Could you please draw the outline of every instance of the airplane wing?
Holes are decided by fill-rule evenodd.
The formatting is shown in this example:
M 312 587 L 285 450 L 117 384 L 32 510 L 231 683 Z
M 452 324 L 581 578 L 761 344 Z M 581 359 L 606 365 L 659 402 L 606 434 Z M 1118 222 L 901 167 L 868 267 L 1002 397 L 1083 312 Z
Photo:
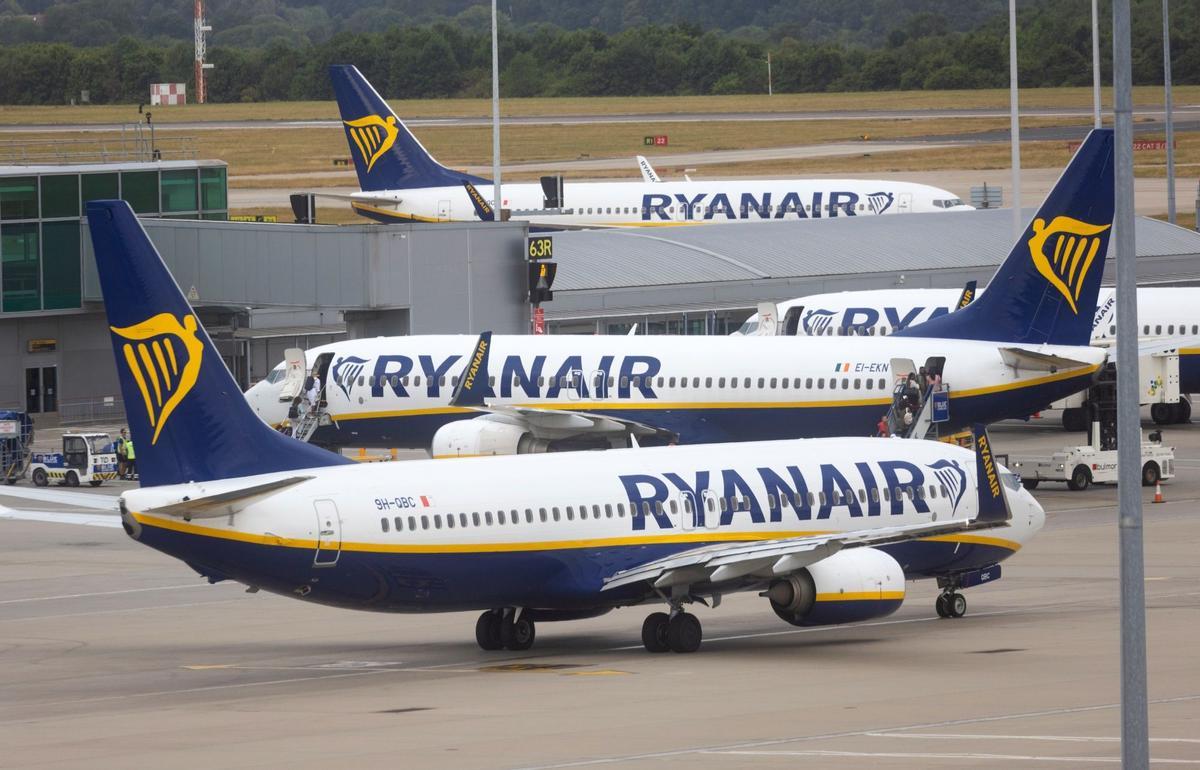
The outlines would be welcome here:
M 450 400 L 450 405 L 502 416 L 528 426 L 532 433 L 539 438 L 561 438 L 590 433 L 596 433 L 637 437 L 655 437 L 670 441 L 679 438 L 674 432 L 631 420 L 577 410 L 521 406 L 493 405 L 486 402 L 487 385 L 489 380 L 488 369 L 492 332 L 482 332 L 469 357 Z
M 996 470 L 989 440 L 982 425 L 974 427 L 979 511 L 974 519 L 920 523 L 871 529 L 751 542 L 722 543 L 695 548 L 618 572 L 607 578 L 602 590 L 608 590 L 643 581 L 656 590 L 678 585 L 718 584 L 748 576 L 769 578 L 794 572 L 830 556 L 845 548 L 876 546 L 1005 525 L 1011 517 L 1003 483 L 987 483 L 987 479 L 996 479 Z
M 351 193 L 337 193 L 315 190 L 311 191 L 303 191 L 297 194 L 309 195 L 336 200 L 365 203 L 375 205 L 394 205 L 402 203 L 403 199 L 400 195 L 374 196 L 365 195 L 361 192 Z
M 7 486 L 0 489 L 0 496 L 17 498 L 46 503 L 82 508 L 114 512 L 119 510 L 118 497 L 111 495 L 36 488 L 27 488 L 15 486 Z
M 644 156 L 638 155 L 636 157 L 644 181 L 650 183 L 660 183 L 662 180 Z
M 716 584 L 753 574 L 768 577 L 783 575 L 813 564 L 845 548 L 875 546 L 1003 525 L 1006 521 L 982 522 L 972 520 L 933 522 L 832 534 L 768 540 L 750 543 L 740 542 L 697 548 L 618 572 L 606 579 L 603 591 L 634 583 L 645 581 L 655 588 L 664 588 L 679 584 L 709 583 Z

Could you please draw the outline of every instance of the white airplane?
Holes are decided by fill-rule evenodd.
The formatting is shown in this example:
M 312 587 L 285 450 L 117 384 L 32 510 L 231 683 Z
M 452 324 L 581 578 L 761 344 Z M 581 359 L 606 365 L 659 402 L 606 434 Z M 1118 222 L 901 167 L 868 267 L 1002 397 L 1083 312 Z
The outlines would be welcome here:
M 1051 251 L 1066 242 L 1085 244 L 1093 256 L 1105 254 L 1112 214 L 1111 133 L 1097 131 L 1083 146 L 997 274 L 997 284 L 1012 288 L 997 295 L 1001 308 L 982 301 L 953 316 L 954 323 L 923 336 L 831 338 L 827 337 L 493 336 L 485 349 L 489 363 L 465 400 L 451 399 L 477 340 L 469 335 L 446 335 L 360 339 L 333 343 L 304 352 L 297 350 L 245 395 L 255 410 L 269 425 L 281 424 L 304 385 L 306 372 L 316 373 L 322 384 L 321 425 L 310 421 L 300 436 L 325 445 L 432 448 L 434 456 L 510 453 L 654 443 L 704 443 L 845 435 L 872 435 L 892 405 L 896 379 L 925 366 L 949 387 L 949 412 L 942 431 L 1027 415 L 1088 386 L 1105 359 L 1105 351 L 1088 346 L 1092 313 L 1103 263 L 1102 257 L 1075 271 L 1068 283 L 1032 260 L 1030 249 Z
M 976 453 L 940 442 L 847 438 L 466 460 L 360 464 L 277 434 L 252 415 L 211 341 L 125 201 L 92 201 L 86 212 L 143 487 L 121 495 L 118 516 L 0 509 L 0 518 L 121 526 L 133 539 L 185 562 L 210 582 L 230 580 L 301 600 L 352 609 L 413 613 L 481 610 L 475 636 L 482 649 L 526 650 L 534 643 L 536 622 L 592 617 L 621 606 L 663 602 L 670 611 L 650 613 L 642 626 L 642 642 L 650 652 L 694 652 L 701 645 L 701 624 L 685 607 L 696 601 L 715 607 L 729 592 L 762 591 L 775 615 L 796 626 L 835 624 L 881 617 L 900 607 L 907 579 L 936 579 L 943 590 L 935 606 L 942 617 L 961 617 L 967 609 L 961 589 L 998 579 L 1001 561 L 1026 543 L 1045 523 L 1042 508 L 995 459 L 985 432 L 976 429 Z M 481 377 L 478 362 L 467 377 Z
M 766 317 L 756 312 L 733 334 L 745 336 L 778 334 L 801 336 L 885 336 L 945 315 L 966 306 L 976 297 L 983 297 L 987 289 L 976 289 L 973 280 L 963 289 L 900 289 L 835 292 L 797 298 L 770 306 Z M 1138 306 L 1139 347 L 1143 355 L 1159 351 L 1175 350 L 1179 357 L 1179 392 L 1200 393 L 1200 287 L 1142 287 L 1137 290 Z M 1114 288 L 1100 288 L 1091 330 L 1091 344 L 1111 350 L 1116 343 L 1116 305 Z M 1191 411 L 1190 402 L 1184 399 L 1177 404 L 1155 404 L 1152 410 L 1156 423 L 1165 424 L 1188 421 Z
M 655 227 L 749 221 L 772 221 L 972 209 L 951 192 L 926 185 L 890 181 L 817 179 L 665 182 L 658 179 L 649 164 L 639 157 L 644 182 L 616 182 L 562 183 L 560 177 L 544 177 L 541 184 L 513 183 L 503 185 L 503 206 L 513 220 L 526 220 L 542 229 L 625 226 Z M 327 197 L 346 198 L 357 213 L 380 222 L 494 220 L 496 203 L 490 181 L 445 167 L 435 160 L 353 65 L 334 65 L 329 69 L 361 191 L 347 196 L 313 193 Z

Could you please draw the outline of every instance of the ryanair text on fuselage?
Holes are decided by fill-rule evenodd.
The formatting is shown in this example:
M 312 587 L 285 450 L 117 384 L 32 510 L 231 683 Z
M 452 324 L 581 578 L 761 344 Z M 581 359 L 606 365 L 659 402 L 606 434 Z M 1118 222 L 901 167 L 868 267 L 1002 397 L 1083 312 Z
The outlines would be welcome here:
M 857 193 L 849 191 L 815 191 L 806 199 L 798 192 L 787 192 L 777 200 L 773 200 L 773 192 L 764 192 L 759 196 L 742 192 L 739 203 L 733 204 L 728 193 L 700 193 L 691 197 L 685 194 L 647 193 L 642 196 L 641 217 L 643 221 L 668 221 L 679 219 L 683 221 L 710 220 L 718 217 L 731 220 L 744 219 L 781 219 L 789 215 L 799 218 L 813 218 L 847 216 L 855 216 L 860 197 Z M 882 214 L 893 204 L 893 193 L 881 192 L 866 196 L 872 214 Z M 673 215 L 671 210 L 678 204 L 678 215 Z

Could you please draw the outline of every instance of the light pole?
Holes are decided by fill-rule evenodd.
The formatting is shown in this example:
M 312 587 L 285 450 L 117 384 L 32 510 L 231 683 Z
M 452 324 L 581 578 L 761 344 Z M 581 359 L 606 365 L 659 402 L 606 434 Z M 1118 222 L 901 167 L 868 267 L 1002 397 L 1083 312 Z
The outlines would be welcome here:
M 1165 128 L 1166 150 L 1168 219 L 1171 224 L 1176 224 L 1175 177 L 1174 156 L 1173 103 L 1171 63 L 1171 53 L 1169 23 L 1169 0 L 1163 0 L 1162 5 L 1164 74 L 1165 104 Z
M 1010 68 L 1010 120 L 1011 154 L 1013 198 L 1012 205 L 1013 237 L 1018 238 L 1024 230 L 1021 211 L 1020 186 L 1020 152 L 1018 90 L 1016 0 L 1009 0 L 1009 46 Z
M 500 129 L 499 88 L 498 48 L 497 0 L 491 0 L 492 67 L 492 123 L 493 145 L 493 203 L 496 213 L 496 221 L 503 221 L 503 200 L 501 192 Z
M 1098 7 L 1098 0 L 1091 0 L 1092 27 L 1093 80 L 1094 127 L 1099 129 L 1102 125 L 1101 118 L 1101 83 L 1099 26 Z

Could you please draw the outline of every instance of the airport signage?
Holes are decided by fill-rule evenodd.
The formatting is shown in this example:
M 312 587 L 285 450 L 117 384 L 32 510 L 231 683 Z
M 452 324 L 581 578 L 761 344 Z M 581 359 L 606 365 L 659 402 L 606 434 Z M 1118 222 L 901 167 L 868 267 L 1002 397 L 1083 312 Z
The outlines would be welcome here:
M 1164 140 L 1136 140 L 1132 142 L 1132 149 L 1135 151 L 1165 151 L 1168 143 Z M 1068 150 L 1073 153 L 1081 146 L 1081 142 L 1069 142 L 1067 145 Z M 1174 146 L 1177 148 L 1177 141 Z
M 528 237 L 527 253 L 529 261 L 534 261 L 553 258 L 553 241 L 552 237 L 546 236 Z
M 644 146 L 668 146 L 668 135 L 649 135 L 644 137 L 643 142 Z
M 276 215 L 231 215 L 228 217 L 229 221 L 242 222 L 277 223 L 278 219 Z

